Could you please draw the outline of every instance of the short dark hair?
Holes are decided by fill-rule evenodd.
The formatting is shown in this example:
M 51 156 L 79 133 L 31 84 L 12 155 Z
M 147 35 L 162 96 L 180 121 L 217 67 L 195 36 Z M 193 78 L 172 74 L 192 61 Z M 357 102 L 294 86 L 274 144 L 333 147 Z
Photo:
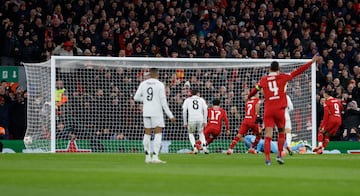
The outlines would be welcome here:
M 270 66 L 270 70 L 273 71 L 279 71 L 279 63 L 277 61 L 273 61 Z
M 150 68 L 149 72 L 150 70 L 150 73 L 156 73 L 157 74 L 158 73 L 158 69 L 156 68 Z
M 331 89 L 326 89 L 325 87 L 324 92 L 325 93 L 329 95 L 329 96 L 333 96 L 334 92 L 334 90 L 333 89 L 329 90 Z
M 215 98 L 212 102 L 213 105 L 218 106 L 220 105 L 220 99 Z
M 194 89 L 193 88 L 191 92 L 193 96 L 194 95 L 195 95 L 199 93 L 199 90 L 195 88 Z
M 149 72 L 150 70 L 150 76 L 153 77 L 158 77 L 158 75 L 159 73 L 157 68 L 150 68 Z

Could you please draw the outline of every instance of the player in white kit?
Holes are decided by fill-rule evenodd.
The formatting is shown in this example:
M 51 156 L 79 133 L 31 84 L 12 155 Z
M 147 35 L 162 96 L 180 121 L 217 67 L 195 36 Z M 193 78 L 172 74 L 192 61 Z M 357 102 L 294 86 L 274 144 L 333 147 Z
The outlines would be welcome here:
M 290 113 L 294 109 L 293 104 L 290 97 L 288 95 L 286 96 L 287 100 L 287 108 L 285 110 L 285 126 L 286 142 L 286 150 L 288 151 L 289 155 L 292 155 L 293 153 L 291 149 L 292 136 L 291 132 L 292 128 L 291 122 Z
M 162 136 L 162 130 L 165 126 L 163 110 L 170 119 L 174 123 L 175 119 L 172 113 L 169 108 L 165 92 L 165 87 L 163 83 L 158 80 L 159 73 L 157 68 L 150 68 L 150 78 L 145 80 L 141 82 L 138 88 L 134 97 L 134 100 L 143 103 L 143 120 L 144 124 L 145 132 L 143 139 L 143 143 L 146 156 L 144 161 L 147 163 L 167 163 L 159 159 L 159 154 L 161 146 Z M 150 144 L 151 136 L 153 129 L 154 131 L 153 153 L 150 152 Z
M 198 133 L 200 142 L 205 145 L 206 141 L 203 131 L 203 130 L 206 125 L 207 121 L 207 105 L 205 100 L 201 97 L 199 92 L 197 89 L 193 89 L 192 92 L 192 96 L 187 98 L 184 102 L 182 107 L 184 127 L 188 129 L 188 134 L 191 145 L 195 154 L 199 151 L 196 147 L 194 133 Z M 206 147 L 203 148 L 204 152 L 208 152 L 207 151 Z

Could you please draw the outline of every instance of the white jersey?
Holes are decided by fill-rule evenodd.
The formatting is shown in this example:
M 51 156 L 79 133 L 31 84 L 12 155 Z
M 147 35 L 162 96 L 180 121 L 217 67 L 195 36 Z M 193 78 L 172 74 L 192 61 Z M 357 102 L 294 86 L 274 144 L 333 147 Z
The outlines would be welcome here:
M 287 95 L 286 94 L 287 102 L 287 107 L 285 109 L 285 128 L 290 128 L 290 129 L 292 128 L 290 116 L 290 112 L 294 109 L 293 104 L 290 97 Z
M 207 121 L 207 106 L 206 101 L 202 98 L 196 95 L 194 95 L 192 96 L 187 98 L 184 102 L 182 107 L 183 111 L 183 118 L 184 124 L 188 124 L 188 122 L 199 122 L 206 123 Z
M 294 109 L 293 104 L 290 97 L 287 95 L 286 94 L 287 100 L 287 108 L 286 108 L 288 112 L 290 112 Z
M 165 87 L 163 83 L 158 80 L 154 78 L 150 78 L 140 83 L 139 87 L 138 88 L 134 97 L 134 100 L 143 103 L 143 117 L 163 117 L 163 111 L 166 111 L 165 112 L 169 118 L 173 118 L 174 117 L 168 106 L 168 105 L 165 92 Z

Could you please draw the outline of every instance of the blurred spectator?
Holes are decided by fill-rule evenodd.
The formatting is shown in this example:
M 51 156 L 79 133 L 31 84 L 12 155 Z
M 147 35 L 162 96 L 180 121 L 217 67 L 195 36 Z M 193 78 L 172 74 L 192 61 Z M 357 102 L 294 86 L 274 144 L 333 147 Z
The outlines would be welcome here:
M 9 125 L 10 135 L 12 139 L 18 139 L 20 140 L 24 138 L 25 133 L 27 125 L 27 91 L 24 90 L 23 87 L 19 86 L 16 88 L 15 99 L 12 103 L 10 108 L 9 115 L 10 119 L 9 120 Z
M 360 141 L 360 134 L 357 128 L 355 127 L 353 127 L 349 130 L 344 130 L 342 138 L 343 141 L 352 141 L 356 142 Z
M 15 60 L 19 55 L 19 49 L 20 45 L 19 41 L 11 28 L 7 29 L 6 28 L 10 22 L 9 20 L 3 20 L 3 26 L 1 27 L 5 26 L 5 28 L 0 28 L 1 40 L 1 42 L 0 42 L 2 46 L 0 50 L 1 60 L 1 65 L 10 66 L 14 66 L 16 61 Z
M 67 41 L 60 45 L 56 46 L 52 53 L 54 54 L 52 55 L 67 56 L 73 56 L 82 55 L 82 50 L 79 48 L 73 45 L 74 44 L 70 41 Z
M 345 112 L 343 116 L 343 125 L 344 131 L 349 130 L 354 127 L 358 129 L 360 128 L 360 109 L 356 101 L 352 101 L 347 104 L 347 106 Z

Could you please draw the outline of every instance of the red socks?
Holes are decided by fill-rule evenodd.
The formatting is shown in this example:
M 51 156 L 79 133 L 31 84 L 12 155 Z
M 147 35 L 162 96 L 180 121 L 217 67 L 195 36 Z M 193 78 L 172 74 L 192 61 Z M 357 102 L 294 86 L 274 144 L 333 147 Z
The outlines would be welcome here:
M 270 160 L 271 144 L 272 138 L 268 137 L 265 137 L 264 144 L 264 150 L 265 158 L 268 162 Z
M 323 145 L 324 150 L 330 141 L 330 136 L 325 136 L 324 142 Z
M 229 148 L 232 149 L 234 148 L 237 143 L 240 139 L 239 137 L 235 137 L 231 143 Z
M 318 142 L 323 142 L 323 137 L 324 137 L 322 132 L 320 130 L 318 133 L 318 137 L 317 138 Z
M 282 155 L 281 156 L 284 147 L 285 139 L 285 134 L 286 133 L 282 132 L 278 134 L 278 156 L 281 157 Z
M 254 142 L 252 145 L 252 148 L 256 148 L 256 147 L 261 139 L 262 135 L 261 137 L 261 134 L 257 134 Z

